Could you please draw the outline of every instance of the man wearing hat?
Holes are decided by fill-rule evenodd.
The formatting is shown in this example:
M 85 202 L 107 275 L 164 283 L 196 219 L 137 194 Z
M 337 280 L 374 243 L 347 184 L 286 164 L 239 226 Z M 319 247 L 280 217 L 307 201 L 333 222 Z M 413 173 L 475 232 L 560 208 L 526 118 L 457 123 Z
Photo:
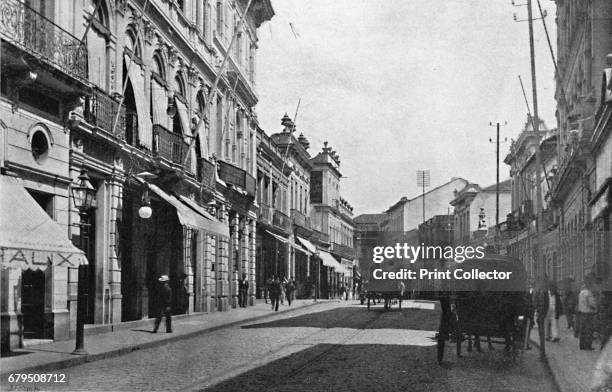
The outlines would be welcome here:
M 172 330 L 171 324 L 172 292 L 169 283 L 169 279 L 167 275 L 163 275 L 158 279 L 161 284 L 158 295 L 158 300 L 159 312 L 156 318 L 153 333 L 156 333 L 158 329 L 162 319 L 165 315 L 166 321 L 166 332 L 171 334 Z

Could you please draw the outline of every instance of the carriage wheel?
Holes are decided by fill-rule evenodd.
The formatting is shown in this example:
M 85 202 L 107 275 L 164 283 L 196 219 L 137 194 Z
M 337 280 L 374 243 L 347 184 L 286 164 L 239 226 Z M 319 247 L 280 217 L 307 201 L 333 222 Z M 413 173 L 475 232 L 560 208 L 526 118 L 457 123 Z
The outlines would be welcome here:
M 439 334 L 437 342 L 437 359 L 439 364 L 442 363 L 442 362 L 444 355 L 445 341 L 441 334 Z

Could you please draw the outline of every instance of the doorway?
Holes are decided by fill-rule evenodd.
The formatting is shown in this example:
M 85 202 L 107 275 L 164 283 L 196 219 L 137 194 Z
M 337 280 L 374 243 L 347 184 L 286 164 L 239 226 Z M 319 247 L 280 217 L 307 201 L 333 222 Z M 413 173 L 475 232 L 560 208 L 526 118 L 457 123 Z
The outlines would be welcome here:
M 45 279 L 44 272 L 39 270 L 27 270 L 22 272 L 21 299 L 21 310 L 23 317 L 23 339 L 41 339 L 45 338 L 44 333 L 44 309 L 45 287 Z

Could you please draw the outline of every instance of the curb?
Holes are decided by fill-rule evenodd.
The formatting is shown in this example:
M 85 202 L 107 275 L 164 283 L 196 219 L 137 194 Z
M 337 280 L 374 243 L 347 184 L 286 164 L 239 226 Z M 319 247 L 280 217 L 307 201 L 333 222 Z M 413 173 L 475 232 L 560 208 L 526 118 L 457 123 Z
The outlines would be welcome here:
M 245 323 L 260 320 L 275 315 L 287 313 L 306 308 L 327 303 L 329 302 L 314 302 L 297 308 L 291 308 L 269 314 L 252 317 L 234 321 L 224 324 L 217 325 L 183 334 L 170 336 L 159 340 L 138 344 L 131 345 L 106 352 L 95 354 L 89 354 L 81 356 L 77 356 L 43 364 L 0 373 L 0 379 L 4 380 L 9 375 L 13 373 L 18 373 L 42 371 L 54 371 L 80 365 L 85 363 L 92 362 L 115 357 L 127 354 L 137 350 L 153 348 L 184 339 L 188 339 L 205 333 L 212 332 L 222 329 Z
M 551 377 L 553 384 L 555 388 L 558 392 L 566 392 L 561 387 L 558 381 L 555 373 L 550 365 L 547 352 L 546 351 L 543 357 L 540 354 L 540 359 L 544 365 L 545 368 L 548 373 Z M 533 346 L 540 350 L 540 344 L 530 337 L 529 340 Z

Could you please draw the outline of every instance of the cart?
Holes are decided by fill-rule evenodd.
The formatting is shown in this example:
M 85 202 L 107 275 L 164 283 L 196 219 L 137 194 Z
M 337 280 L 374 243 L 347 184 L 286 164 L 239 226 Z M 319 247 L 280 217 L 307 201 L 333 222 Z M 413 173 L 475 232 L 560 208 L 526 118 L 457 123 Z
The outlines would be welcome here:
M 381 267 L 380 264 L 371 263 L 367 271 L 367 276 L 364 282 L 365 298 L 367 301 L 367 309 L 370 310 L 372 303 L 383 301 L 385 310 L 391 310 L 393 302 L 397 302 L 401 311 L 402 301 L 409 291 L 410 283 L 408 280 L 386 279 L 374 279 L 374 270 L 381 268 L 389 272 L 396 272 L 406 267 L 403 263 L 390 261 Z
M 521 349 L 526 337 L 527 325 L 531 321 L 527 319 L 527 277 L 522 263 L 518 260 L 507 256 L 486 254 L 483 259 L 476 259 L 454 264 L 452 273 L 455 277 L 455 270 L 470 271 L 477 270 L 484 273 L 496 271 L 511 272 L 510 278 L 503 280 L 477 279 L 453 279 L 450 286 L 450 290 L 440 296 L 440 301 L 442 312 L 439 331 L 437 335 L 437 359 L 440 364 L 444 355 L 445 341 L 451 336 L 455 339 L 457 356 L 461 357 L 461 347 L 464 336 L 479 338 L 483 336 L 494 342 L 501 342 L 494 339 L 501 339 L 506 346 L 506 350 L 515 354 Z

